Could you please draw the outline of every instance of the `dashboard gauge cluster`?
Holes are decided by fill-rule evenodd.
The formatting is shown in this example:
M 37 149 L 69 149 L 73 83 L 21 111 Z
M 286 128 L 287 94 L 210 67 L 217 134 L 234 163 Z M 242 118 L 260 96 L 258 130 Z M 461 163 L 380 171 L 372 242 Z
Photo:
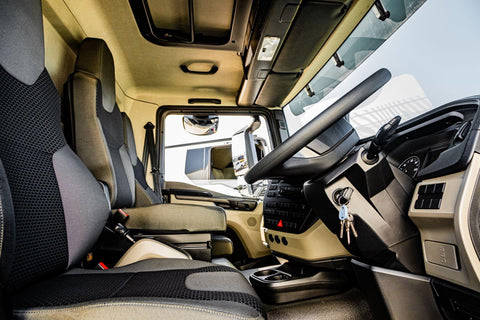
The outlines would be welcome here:
M 401 171 L 408 175 L 410 178 L 414 178 L 418 172 L 420 168 L 421 162 L 419 157 L 417 156 L 410 156 L 401 163 L 398 167 Z

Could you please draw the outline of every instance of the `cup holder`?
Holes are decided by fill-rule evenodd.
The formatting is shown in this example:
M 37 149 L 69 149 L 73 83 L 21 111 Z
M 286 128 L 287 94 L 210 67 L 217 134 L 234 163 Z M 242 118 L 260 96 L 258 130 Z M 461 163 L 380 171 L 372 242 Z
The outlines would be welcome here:
M 274 269 L 266 269 L 268 270 L 263 270 L 255 272 L 254 274 L 257 276 L 261 277 L 270 276 L 275 274 L 279 272 L 278 271 Z
M 264 280 L 275 281 L 287 280 L 291 278 L 291 275 L 286 274 L 282 273 L 278 273 L 278 274 L 270 276 L 269 276 Z
M 282 281 L 291 279 L 293 277 L 289 274 L 283 272 L 276 269 L 266 269 L 268 270 L 263 270 L 255 272 L 253 275 L 253 277 L 269 282 L 270 281 L 274 282 L 275 281 Z

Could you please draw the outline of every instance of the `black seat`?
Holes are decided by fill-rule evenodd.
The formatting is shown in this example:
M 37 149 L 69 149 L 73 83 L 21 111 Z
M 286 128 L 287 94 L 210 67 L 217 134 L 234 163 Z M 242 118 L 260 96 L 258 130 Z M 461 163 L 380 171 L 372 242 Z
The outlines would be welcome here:
M 262 318 L 264 314 L 261 303 L 244 277 L 233 269 L 200 261 L 167 259 L 150 259 L 119 268 L 103 271 L 78 268 L 79 261 L 96 241 L 109 215 L 108 202 L 99 184 L 66 143 L 60 124 L 60 98 L 44 66 L 43 32 L 40 0 L 1 0 L 0 5 L 0 106 L 0 280 L 4 312 L 17 318 L 99 318 L 103 319 L 192 318 L 206 319 L 231 318 Z

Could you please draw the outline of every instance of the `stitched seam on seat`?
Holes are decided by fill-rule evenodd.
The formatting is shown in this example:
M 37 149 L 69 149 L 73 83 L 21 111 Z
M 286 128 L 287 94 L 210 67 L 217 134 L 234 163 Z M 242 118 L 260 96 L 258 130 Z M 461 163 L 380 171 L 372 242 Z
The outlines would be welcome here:
M 109 303 L 98 303 L 95 305 L 82 306 L 74 307 L 67 307 L 50 309 L 40 310 L 15 310 L 12 312 L 14 315 L 29 314 L 49 314 L 57 312 L 61 310 L 69 310 L 78 311 L 86 309 L 91 309 L 107 307 L 114 306 L 124 306 L 155 307 L 168 308 L 189 310 L 196 311 L 200 311 L 212 314 L 219 315 L 227 317 L 234 319 L 259 319 L 260 315 L 254 318 L 250 317 L 245 317 L 236 315 L 229 313 L 218 311 L 213 310 L 200 307 L 186 306 L 170 304 L 160 303 L 146 303 L 124 302 L 113 302 Z
M 1 259 L 2 249 L 3 251 L 4 233 L 4 227 L 5 229 L 4 220 L 4 212 L 2 200 L 2 193 L 5 192 L 6 194 L 6 190 L 2 190 L 4 189 L 0 186 L 0 228 L 0 257 Z
M 114 297 L 116 293 L 117 294 L 122 288 L 123 290 L 123 288 L 135 275 L 135 273 L 132 273 L 126 281 L 118 288 L 116 288 L 118 289 L 112 292 L 112 294 L 108 297 L 110 298 Z

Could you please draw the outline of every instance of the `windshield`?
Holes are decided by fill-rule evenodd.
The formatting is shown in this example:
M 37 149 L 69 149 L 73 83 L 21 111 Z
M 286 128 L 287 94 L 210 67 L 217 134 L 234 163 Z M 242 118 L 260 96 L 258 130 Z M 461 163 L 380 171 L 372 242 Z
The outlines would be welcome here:
M 450 101 L 480 93 L 480 87 L 477 79 L 480 68 L 480 60 L 476 56 L 480 49 L 476 34 L 480 28 L 480 21 L 476 16 L 480 9 L 480 1 L 476 0 L 451 1 L 445 0 L 430 0 L 425 2 L 416 0 L 382 0 L 383 7 L 391 14 L 384 22 L 377 18 L 378 11 L 374 6 L 338 50 L 338 57 L 332 57 L 309 84 L 309 88 L 301 91 L 284 109 L 289 131 L 292 134 L 329 106 L 344 94 L 380 68 L 388 68 L 392 74 L 392 79 L 380 90 L 350 113 L 349 119 L 361 138 L 372 136 L 386 122 L 395 116 L 400 115 L 403 122 Z

